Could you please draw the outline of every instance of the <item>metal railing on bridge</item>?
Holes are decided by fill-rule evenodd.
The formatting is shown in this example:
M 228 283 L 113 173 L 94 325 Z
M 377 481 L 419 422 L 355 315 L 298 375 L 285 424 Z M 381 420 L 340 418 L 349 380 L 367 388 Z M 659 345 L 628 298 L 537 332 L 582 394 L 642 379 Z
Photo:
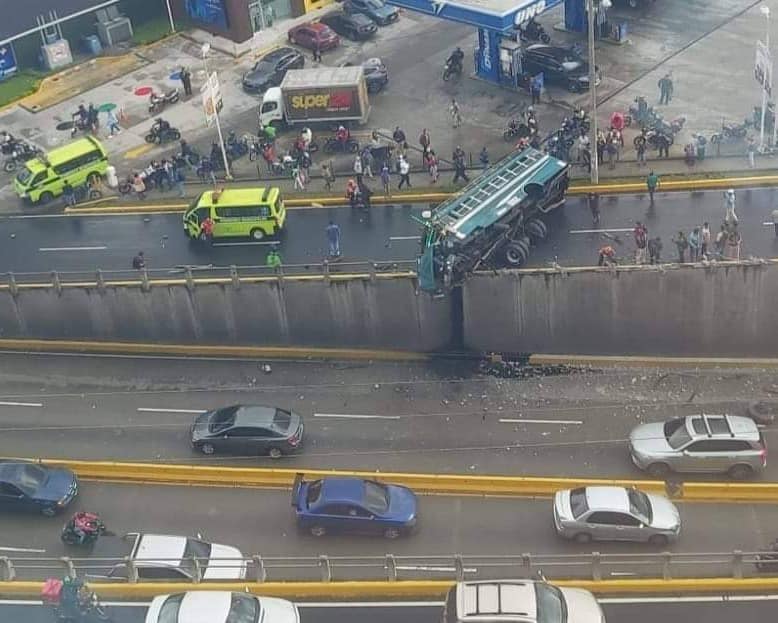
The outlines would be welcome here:
M 325 261 L 300 264 L 286 264 L 276 267 L 261 265 L 250 266 L 182 265 L 167 268 L 80 271 L 14 272 L 0 273 L 0 288 L 12 290 L 28 287 L 52 287 L 57 289 L 70 286 L 85 286 L 136 285 L 149 287 L 157 283 L 169 284 L 178 282 L 191 285 L 212 282 L 231 282 L 239 285 L 241 281 L 258 280 L 307 279 L 316 278 L 324 280 L 346 276 L 364 276 L 370 278 L 388 275 L 397 275 L 415 272 L 416 265 L 415 260 L 381 261 L 368 260 L 354 261 Z
M 766 575 L 755 568 L 759 552 L 733 551 L 729 552 L 640 553 L 540 554 L 493 555 L 367 556 L 268 557 L 256 555 L 242 559 L 192 558 L 169 560 L 156 557 L 145 567 L 143 559 L 113 558 L 42 557 L 17 555 L 0 557 L 0 581 L 39 580 L 52 576 L 77 575 L 91 581 L 142 582 L 153 580 L 192 582 L 208 582 L 204 577 L 208 564 L 218 563 L 222 582 L 228 568 L 235 569 L 235 580 L 245 579 L 251 581 L 371 581 L 492 579 L 510 577 L 532 577 L 540 572 L 550 579 L 582 579 L 598 581 L 619 578 L 646 579 L 717 578 L 743 578 Z M 767 571 L 778 576 L 778 560 L 773 571 Z

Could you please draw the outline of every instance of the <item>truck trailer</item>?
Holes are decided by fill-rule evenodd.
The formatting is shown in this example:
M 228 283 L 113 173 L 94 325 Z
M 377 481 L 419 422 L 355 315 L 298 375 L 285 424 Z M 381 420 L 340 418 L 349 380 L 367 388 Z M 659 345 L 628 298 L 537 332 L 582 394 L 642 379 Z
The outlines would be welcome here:
M 288 70 L 280 86 L 271 88 L 265 92 L 260 109 L 260 121 L 263 126 L 272 125 L 276 126 L 313 125 L 318 123 L 357 124 L 361 125 L 367 122 L 370 110 L 366 84 L 362 67 L 321 67 L 314 69 Z

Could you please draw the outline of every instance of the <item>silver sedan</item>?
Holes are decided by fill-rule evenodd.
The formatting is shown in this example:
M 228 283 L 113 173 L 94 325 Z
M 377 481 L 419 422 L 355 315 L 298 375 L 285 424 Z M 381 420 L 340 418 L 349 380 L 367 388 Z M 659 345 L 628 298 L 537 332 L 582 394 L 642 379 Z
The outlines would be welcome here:
M 560 491 L 555 494 L 553 513 L 556 531 L 560 536 L 584 543 L 594 540 L 647 542 L 653 545 L 662 546 L 678 538 L 681 526 L 680 515 L 675 505 L 663 496 L 645 493 L 635 488 L 597 486 Z

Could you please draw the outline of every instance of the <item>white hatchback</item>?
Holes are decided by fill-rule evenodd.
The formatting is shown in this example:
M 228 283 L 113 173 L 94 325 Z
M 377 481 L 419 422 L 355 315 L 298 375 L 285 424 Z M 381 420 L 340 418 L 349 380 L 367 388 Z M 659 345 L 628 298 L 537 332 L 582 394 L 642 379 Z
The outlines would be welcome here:
M 236 592 L 199 590 L 181 593 L 157 596 L 152 600 L 144 623 L 259 623 L 299 623 L 299 613 L 296 606 L 291 602 L 277 598 L 256 596 L 246 593 Z

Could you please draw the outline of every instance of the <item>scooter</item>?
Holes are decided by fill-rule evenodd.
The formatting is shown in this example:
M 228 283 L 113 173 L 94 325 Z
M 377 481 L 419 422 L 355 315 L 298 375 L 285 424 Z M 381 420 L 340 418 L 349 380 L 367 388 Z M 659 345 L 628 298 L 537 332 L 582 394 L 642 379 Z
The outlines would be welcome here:
M 149 98 L 149 105 L 148 109 L 150 114 L 154 115 L 162 111 L 168 105 L 176 104 L 180 98 L 179 89 L 175 88 L 159 96 L 156 92 L 152 91 Z
M 520 38 L 525 42 L 535 42 L 539 41 L 545 44 L 550 43 L 551 39 L 543 27 L 533 17 L 523 25 L 518 27 Z

